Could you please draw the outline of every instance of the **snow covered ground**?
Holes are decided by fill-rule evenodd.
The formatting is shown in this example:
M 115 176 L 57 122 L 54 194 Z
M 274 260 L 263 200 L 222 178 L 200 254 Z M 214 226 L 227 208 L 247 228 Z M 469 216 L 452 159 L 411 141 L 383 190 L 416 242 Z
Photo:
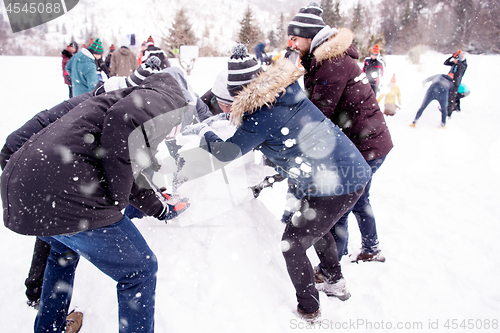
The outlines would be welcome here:
M 371 202 L 377 219 L 380 243 L 387 262 L 352 264 L 346 256 L 341 266 L 353 297 L 345 302 L 321 296 L 323 326 L 309 327 L 294 315 L 296 300 L 280 250 L 280 238 L 284 227 L 279 220 L 284 206 L 285 184 L 276 184 L 273 189 L 265 189 L 257 200 L 244 187 L 270 170 L 257 170 L 262 173 L 246 180 L 241 161 L 226 167 L 230 185 L 225 184 L 220 171 L 181 187 L 180 191 L 190 195 L 192 207 L 177 219 L 166 224 L 149 217 L 135 222 L 159 259 L 156 319 L 156 332 L 229 332 L 292 332 L 304 330 L 347 332 L 382 332 L 393 331 L 426 332 L 446 331 L 455 332 L 499 331 L 500 286 L 499 206 L 499 139 L 500 108 L 496 99 L 496 87 L 492 82 L 492 64 L 500 62 L 500 56 L 469 56 L 464 82 L 471 88 L 472 94 L 462 100 L 462 112 L 453 115 L 445 129 L 440 129 L 440 115 L 436 101 L 427 108 L 415 129 L 409 127 L 426 91 L 420 82 L 431 75 L 447 72 L 448 67 L 442 65 L 446 55 L 429 52 L 423 56 L 419 65 L 413 65 L 403 56 L 387 56 L 386 82 L 395 73 L 403 95 L 403 106 L 396 116 L 387 119 L 395 145 L 382 168 L 375 174 Z M 37 112 L 55 105 L 68 97 L 61 73 L 60 58 L 0 57 L 1 78 L 0 83 L 0 142 Z M 0 227 L 0 332 L 31 332 L 36 312 L 27 306 L 23 284 L 29 268 L 35 238 L 19 235 Z M 81 333 L 118 332 L 115 283 L 83 259 L 77 270 L 72 306 L 85 312 Z M 195 91 L 201 95 L 210 88 L 216 76 L 226 65 L 226 58 L 202 58 L 197 61 L 189 79 Z M 349 251 L 356 254 L 361 243 L 356 221 L 351 219 Z M 315 253 L 309 252 L 312 263 L 318 263 Z

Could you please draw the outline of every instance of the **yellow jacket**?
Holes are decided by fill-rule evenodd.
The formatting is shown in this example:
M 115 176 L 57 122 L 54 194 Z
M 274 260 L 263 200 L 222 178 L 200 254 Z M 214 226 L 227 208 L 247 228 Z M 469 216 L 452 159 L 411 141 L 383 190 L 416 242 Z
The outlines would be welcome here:
M 400 86 L 394 85 L 388 93 L 382 94 L 377 98 L 377 102 L 380 102 L 385 96 L 385 104 L 396 104 L 396 97 L 398 100 L 399 104 L 401 104 L 401 93 L 399 87 Z

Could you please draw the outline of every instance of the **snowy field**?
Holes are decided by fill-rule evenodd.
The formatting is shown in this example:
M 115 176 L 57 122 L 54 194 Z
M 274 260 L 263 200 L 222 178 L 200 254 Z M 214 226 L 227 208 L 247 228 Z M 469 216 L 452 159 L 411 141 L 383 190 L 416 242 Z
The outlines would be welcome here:
M 381 247 L 387 259 L 385 263 L 350 263 L 349 257 L 344 257 L 341 266 L 352 296 L 346 303 L 321 294 L 322 326 L 309 327 L 294 315 L 296 300 L 280 249 L 281 234 L 284 227 L 280 220 L 287 185 L 280 183 L 265 191 L 255 200 L 244 184 L 253 182 L 269 171 L 256 168 L 257 175 L 245 172 L 240 160 L 226 167 L 230 185 L 225 184 L 220 171 L 180 187 L 181 193 L 189 195 L 192 206 L 183 215 L 165 225 L 152 217 L 135 221 L 159 260 L 156 317 L 156 332 L 185 333 L 195 332 L 224 333 L 273 333 L 303 331 L 370 332 L 455 332 L 500 331 L 500 288 L 498 282 L 500 275 L 500 211 L 499 198 L 500 108 L 496 96 L 494 64 L 500 63 L 500 56 L 470 56 L 463 82 L 471 88 L 471 95 L 462 100 L 462 112 L 454 114 L 444 130 L 440 128 L 440 115 L 436 100 L 429 105 L 415 129 L 409 127 L 427 89 L 420 82 L 429 76 L 447 72 L 448 68 L 442 64 L 448 55 L 429 52 L 423 56 L 419 65 L 413 65 L 403 56 L 387 56 L 386 83 L 395 72 L 403 97 L 402 108 L 396 116 L 387 119 L 395 145 L 382 168 L 376 173 L 371 193 Z M 12 57 L 0 57 L 1 78 L 0 83 L 0 142 L 2 146 L 7 136 L 39 111 L 54 106 L 67 98 L 67 88 L 63 83 L 60 58 Z M 26 305 L 24 282 L 28 272 L 35 238 L 16 234 L 1 226 L 0 234 L 0 332 L 31 332 L 36 311 Z M 76 307 L 85 313 L 81 333 L 117 332 L 117 302 L 114 282 L 83 259 L 78 267 L 71 309 Z M 211 87 L 216 76 L 226 65 L 226 58 L 199 58 L 189 78 L 194 90 L 201 95 Z M 355 254 L 359 251 L 360 237 L 356 222 L 351 218 L 349 252 Z M 316 265 L 319 259 L 310 251 L 311 261 Z

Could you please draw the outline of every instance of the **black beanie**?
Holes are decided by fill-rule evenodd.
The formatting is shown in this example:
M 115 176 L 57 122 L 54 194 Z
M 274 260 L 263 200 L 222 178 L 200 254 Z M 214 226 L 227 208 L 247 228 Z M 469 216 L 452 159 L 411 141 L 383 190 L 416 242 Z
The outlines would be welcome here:
M 314 38 L 317 33 L 325 27 L 325 24 L 321 17 L 323 11 L 316 2 L 311 2 L 308 6 L 302 7 L 297 14 L 288 25 L 288 30 L 287 32 L 289 36 L 294 36 L 306 38 Z
M 246 47 L 242 44 L 238 44 L 233 49 L 232 53 L 233 53 L 228 62 L 228 82 L 227 87 L 230 95 L 234 97 L 242 90 L 244 86 L 256 79 L 258 75 L 262 70 L 261 66 L 255 58 L 250 56 Z

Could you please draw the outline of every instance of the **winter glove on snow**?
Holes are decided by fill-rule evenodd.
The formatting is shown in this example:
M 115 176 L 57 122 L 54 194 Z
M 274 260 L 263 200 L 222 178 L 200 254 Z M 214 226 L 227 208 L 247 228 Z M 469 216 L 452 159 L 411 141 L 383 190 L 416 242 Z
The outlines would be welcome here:
M 182 135 L 197 135 L 201 136 L 205 134 L 206 132 L 210 131 L 210 129 L 208 125 L 204 123 L 199 123 L 190 125 L 184 127 L 182 131 Z
M 225 120 L 229 120 L 229 113 L 220 113 L 220 114 L 210 117 L 201 122 L 209 126 L 213 123 L 217 121 Z

